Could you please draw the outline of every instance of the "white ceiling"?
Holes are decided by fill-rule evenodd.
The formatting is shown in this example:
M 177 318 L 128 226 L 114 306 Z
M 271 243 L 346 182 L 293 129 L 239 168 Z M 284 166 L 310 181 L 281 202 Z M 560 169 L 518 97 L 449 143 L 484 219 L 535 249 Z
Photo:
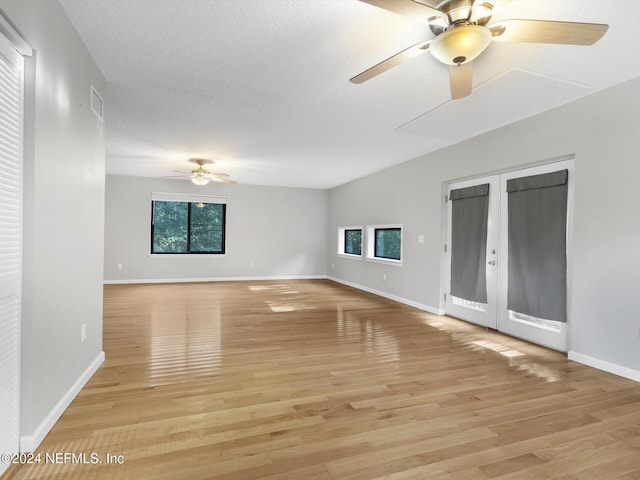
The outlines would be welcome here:
M 356 0 L 59 0 L 108 81 L 105 110 L 107 141 L 107 174 L 158 177 L 172 174 L 172 170 L 190 170 L 189 157 L 206 157 L 217 162 L 211 169 L 225 172 L 240 183 L 318 188 L 333 187 L 640 75 L 640 3 L 636 0 L 517 0 L 496 3 L 493 19 L 522 18 L 608 23 L 609 31 L 593 47 L 495 43 L 474 63 L 474 94 L 461 100 L 450 101 L 447 68 L 426 53 L 358 86 L 347 79 L 410 45 L 433 38 L 427 26 Z

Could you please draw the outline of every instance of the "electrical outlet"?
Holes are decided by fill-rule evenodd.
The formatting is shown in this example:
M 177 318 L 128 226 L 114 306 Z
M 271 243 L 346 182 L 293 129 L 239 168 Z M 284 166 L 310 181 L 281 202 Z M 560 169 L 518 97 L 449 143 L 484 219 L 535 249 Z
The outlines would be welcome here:
M 86 324 L 82 324 L 81 327 L 80 333 L 80 337 L 81 343 L 84 343 L 86 340 Z
M 254 262 L 250 262 L 250 268 L 254 268 L 255 267 L 255 263 Z
M 332 263 L 331 267 L 333 268 L 331 269 L 335 269 L 335 264 Z
M 387 276 L 386 273 L 383 273 L 382 276 L 383 281 L 386 281 L 387 280 Z
M 123 264 L 119 263 L 117 265 L 117 269 L 120 270 L 124 269 L 123 268 Z

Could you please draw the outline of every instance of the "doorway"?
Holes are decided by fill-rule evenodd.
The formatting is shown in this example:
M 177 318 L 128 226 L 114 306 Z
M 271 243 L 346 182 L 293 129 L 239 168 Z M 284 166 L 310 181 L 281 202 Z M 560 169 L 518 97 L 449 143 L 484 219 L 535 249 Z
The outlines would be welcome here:
M 445 310 L 448 315 L 561 351 L 568 351 L 568 323 L 567 302 L 570 238 L 573 180 L 573 159 L 449 184 L 447 191 L 447 234 L 446 247 L 447 277 L 445 281 Z

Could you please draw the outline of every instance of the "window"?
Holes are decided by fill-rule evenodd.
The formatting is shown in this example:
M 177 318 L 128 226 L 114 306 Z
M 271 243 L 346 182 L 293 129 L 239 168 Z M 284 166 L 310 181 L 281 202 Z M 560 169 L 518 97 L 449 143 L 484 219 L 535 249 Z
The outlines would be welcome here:
M 367 227 L 367 259 L 397 264 L 401 264 L 402 260 L 402 225 L 376 225 Z
M 355 255 L 362 255 L 362 229 L 350 229 L 345 231 L 345 253 Z
M 153 193 L 152 198 L 151 254 L 225 254 L 225 237 L 226 203 L 225 198 L 206 196 L 167 194 L 157 194 Z
M 379 228 L 375 230 L 375 246 L 374 250 L 375 252 L 374 257 L 396 260 L 401 260 L 401 228 Z
M 340 227 L 338 230 L 338 254 L 353 257 L 362 257 L 362 241 L 363 237 L 362 233 L 363 231 L 362 227 Z

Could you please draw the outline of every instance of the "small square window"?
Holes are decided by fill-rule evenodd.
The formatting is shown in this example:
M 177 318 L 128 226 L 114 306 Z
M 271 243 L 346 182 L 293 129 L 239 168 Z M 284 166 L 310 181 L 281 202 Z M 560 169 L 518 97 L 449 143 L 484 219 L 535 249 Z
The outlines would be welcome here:
M 397 260 L 401 259 L 401 228 L 375 228 L 375 240 L 374 257 L 388 259 Z
M 350 229 L 344 231 L 345 239 L 345 246 L 344 253 L 348 254 L 357 255 L 362 255 L 362 229 Z
M 379 225 L 367 226 L 367 246 L 366 259 L 373 261 L 378 261 L 398 265 L 402 265 L 402 225 L 396 224 L 391 225 Z
M 355 257 L 362 258 L 363 240 L 363 227 L 338 227 L 338 254 L 350 257 Z

